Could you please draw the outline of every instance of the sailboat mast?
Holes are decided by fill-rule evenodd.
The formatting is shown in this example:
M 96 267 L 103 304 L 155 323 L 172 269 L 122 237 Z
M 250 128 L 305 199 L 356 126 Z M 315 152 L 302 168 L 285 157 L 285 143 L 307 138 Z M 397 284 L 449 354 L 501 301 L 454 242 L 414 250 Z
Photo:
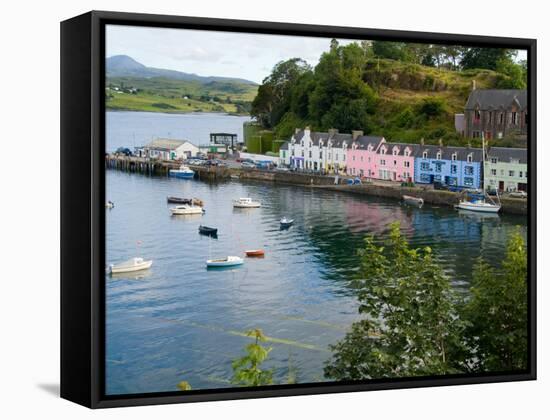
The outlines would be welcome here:
M 481 184 L 483 193 L 485 193 L 486 192 L 485 187 L 485 144 L 484 134 L 482 130 L 481 134 L 482 148 L 482 171 Z

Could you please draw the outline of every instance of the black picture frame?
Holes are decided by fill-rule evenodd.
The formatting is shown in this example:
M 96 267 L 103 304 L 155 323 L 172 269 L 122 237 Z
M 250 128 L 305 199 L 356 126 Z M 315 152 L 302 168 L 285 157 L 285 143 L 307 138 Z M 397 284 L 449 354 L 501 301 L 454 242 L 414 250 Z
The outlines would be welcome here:
M 95 11 L 61 22 L 61 397 L 91 408 L 98 408 L 297 395 L 424 387 L 529 380 L 536 379 L 536 94 L 536 40 L 511 38 L 297 24 Z M 315 384 L 281 385 L 252 388 L 238 388 L 105 396 L 105 290 L 104 283 L 105 249 L 104 233 L 105 223 L 105 169 L 104 164 L 105 142 L 105 105 L 104 101 L 105 61 L 105 24 L 112 24 L 270 34 L 379 40 L 390 40 L 526 49 L 528 61 L 528 161 L 530 176 L 528 188 L 528 252 L 529 362 L 527 371 L 470 375 L 374 380 L 362 382 L 330 382 Z

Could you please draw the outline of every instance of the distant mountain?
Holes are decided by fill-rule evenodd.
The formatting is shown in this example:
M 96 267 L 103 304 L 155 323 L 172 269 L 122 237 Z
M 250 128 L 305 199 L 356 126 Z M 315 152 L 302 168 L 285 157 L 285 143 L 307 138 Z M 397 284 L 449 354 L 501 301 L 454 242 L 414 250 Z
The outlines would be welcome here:
M 257 83 L 244 79 L 236 78 L 213 76 L 200 76 L 196 74 L 158 68 L 148 67 L 138 62 L 132 58 L 126 55 L 117 55 L 106 58 L 106 69 L 107 77 L 136 77 L 149 78 L 160 77 L 170 79 L 188 81 L 196 81 L 205 84 L 214 82 L 233 83 L 238 83 L 252 85 L 257 85 Z

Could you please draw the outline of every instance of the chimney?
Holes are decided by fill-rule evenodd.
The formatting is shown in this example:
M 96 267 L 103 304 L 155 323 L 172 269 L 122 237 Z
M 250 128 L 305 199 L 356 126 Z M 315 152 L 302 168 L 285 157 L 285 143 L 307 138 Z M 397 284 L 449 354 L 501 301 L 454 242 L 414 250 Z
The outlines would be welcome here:
M 425 141 L 423 137 L 420 139 L 420 143 L 423 147 L 425 145 Z
M 438 144 L 439 142 L 439 146 L 441 147 L 444 147 L 442 138 L 440 138 Z
M 474 80 L 476 79 L 472 80 L 472 91 L 475 91 L 476 89 L 476 80 Z
M 364 132 L 361 130 L 353 130 L 352 133 L 352 138 L 354 142 L 358 137 L 363 136 Z
M 329 137 L 333 136 L 338 133 L 338 129 L 332 128 L 328 129 L 328 131 Z

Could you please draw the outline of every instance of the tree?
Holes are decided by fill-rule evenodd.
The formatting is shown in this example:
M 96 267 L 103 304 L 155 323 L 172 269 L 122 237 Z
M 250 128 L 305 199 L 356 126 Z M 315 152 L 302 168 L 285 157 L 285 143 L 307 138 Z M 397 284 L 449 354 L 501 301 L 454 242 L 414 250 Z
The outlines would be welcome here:
M 421 375 L 441 375 L 463 371 L 458 355 L 464 352 L 462 336 L 463 326 L 455 310 L 455 297 L 448 278 L 434 258 L 430 248 L 411 249 L 400 231 L 399 222 L 390 225 L 389 239 L 381 246 L 372 235 L 365 239 L 365 247 L 359 251 L 360 264 L 360 278 L 356 281 L 357 293 L 360 304 L 359 311 L 366 318 L 353 324 L 351 330 L 342 341 L 331 347 L 334 353 L 325 366 L 325 375 L 336 380 L 353 380 L 377 378 L 405 377 Z
M 232 383 L 242 386 L 259 386 L 272 384 L 272 370 L 263 370 L 259 367 L 265 360 L 272 349 L 264 347 L 259 343 L 267 340 L 260 329 L 246 331 L 246 335 L 255 338 L 255 342 L 247 345 L 246 348 L 247 355 L 233 361 L 232 366 L 234 373 Z
M 462 54 L 462 58 L 460 64 L 463 69 L 483 69 L 496 70 L 498 62 L 502 60 L 512 60 L 514 53 L 513 51 L 501 48 L 491 48 L 481 47 L 479 48 L 469 48 Z
M 525 89 L 527 86 L 527 76 L 526 67 L 521 63 L 516 63 L 509 59 L 502 59 L 497 62 L 496 71 L 502 75 L 497 82 L 497 87 L 503 89 Z
M 405 59 L 406 55 L 405 48 L 406 44 L 401 42 L 385 41 L 373 41 L 372 46 L 373 53 L 375 57 L 397 60 L 401 60 Z
M 506 255 L 500 268 L 493 268 L 480 258 L 477 263 L 474 272 L 471 290 L 471 299 L 466 303 L 463 316 L 468 322 L 465 336 L 472 351 L 470 362 L 474 371 L 499 372 L 526 369 L 528 352 L 527 326 L 527 250 L 523 238 L 517 230 L 508 241 Z

